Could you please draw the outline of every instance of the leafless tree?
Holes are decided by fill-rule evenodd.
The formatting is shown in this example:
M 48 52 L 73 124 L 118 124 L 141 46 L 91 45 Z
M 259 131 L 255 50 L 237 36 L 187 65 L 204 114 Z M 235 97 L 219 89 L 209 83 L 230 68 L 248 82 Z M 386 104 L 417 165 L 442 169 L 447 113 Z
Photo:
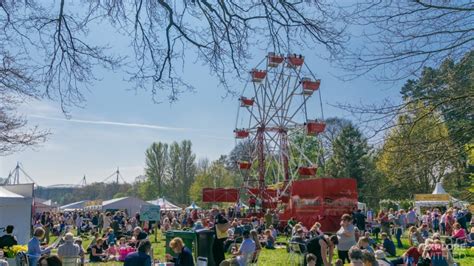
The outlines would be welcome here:
M 150 90 L 154 101 L 159 102 L 164 100 L 175 101 L 182 92 L 195 89 L 183 74 L 184 64 L 201 64 L 209 67 L 210 74 L 218 79 L 225 92 L 233 92 L 228 80 L 243 78 L 248 70 L 247 63 L 252 57 L 251 49 L 259 48 L 280 53 L 298 52 L 301 47 L 320 48 L 332 56 L 340 52 L 345 41 L 343 24 L 335 22 L 339 15 L 336 8 L 322 0 L 290 1 L 185 0 L 181 1 L 153 0 L 98 0 L 78 1 L 0 0 L 0 55 L 3 61 L 11 59 L 21 67 L 25 78 L 22 82 L 16 82 L 14 88 L 5 85 L 4 89 L 26 98 L 30 97 L 47 98 L 58 101 L 64 113 L 68 113 L 70 107 L 84 103 L 84 92 L 92 90 L 95 80 L 102 78 L 96 74 L 98 69 L 123 70 L 135 88 Z M 91 38 L 90 33 L 99 27 L 104 28 L 128 44 L 129 51 L 111 40 L 112 45 L 105 45 L 104 41 Z M 4 80 L 17 78 L 10 72 L 4 72 Z
M 333 54 L 341 50 L 344 40 L 343 27 L 337 27 L 334 22 L 338 15 L 332 6 L 319 0 L 307 1 L 249 1 L 219 0 L 215 1 L 199 0 L 192 1 L 138 0 L 129 1 L 107 0 L 85 0 L 80 6 L 77 2 L 63 0 L 53 1 L 30 1 L 1 0 L 0 36 L 6 50 L 14 50 L 16 57 L 22 56 L 34 74 L 42 83 L 46 96 L 59 99 L 63 107 L 83 101 L 82 93 L 97 77 L 94 70 L 96 66 L 115 68 L 125 65 L 129 78 L 142 88 L 150 89 L 155 97 L 161 91 L 169 91 L 168 99 L 174 101 L 182 91 L 194 88 L 184 80 L 182 71 L 177 71 L 186 63 L 199 63 L 209 66 L 210 72 L 215 75 L 226 89 L 230 89 L 228 79 L 240 76 L 248 70 L 246 63 L 252 56 L 250 49 L 256 47 L 282 53 L 295 52 L 303 46 L 323 48 Z M 96 27 L 104 27 L 116 32 L 130 42 L 134 57 L 129 60 L 124 60 L 127 53 L 90 39 L 88 34 Z
M 22 117 L 18 116 L 15 111 L 17 105 L 21 103 L 26 98 L 36 98 L 38 92 L 34 86 L 34 81 L 27 73 L 23 66 L 16 64 L 15 60 L 7 54 L 3 54 L 0 69 L 0 155 L 4 155 L 18 150 L 24 147 L 43 142 L 49 133 L 43 130 L 39 130 L 38 127 L 26 128 L 27 121 Z
M 343 67 L 351 72 L 350 77 L 355 77 L 369 73 L 381 80 L 388 81 L 396 81 L 419 74 L 422 69 L 427 66 L 435 67 L 448 58 L 457 61 L 474 47 L 474 2 L 470 0 L 449 1 L 445 0 L 363 0 L 345 10 L 349 13 L 345 16 L 353 25 L 359 25 L 361 29 L 361 35 L 354 38 L 355 43 L 360 41 L 361 45 L 355 45 L 340 57 Z

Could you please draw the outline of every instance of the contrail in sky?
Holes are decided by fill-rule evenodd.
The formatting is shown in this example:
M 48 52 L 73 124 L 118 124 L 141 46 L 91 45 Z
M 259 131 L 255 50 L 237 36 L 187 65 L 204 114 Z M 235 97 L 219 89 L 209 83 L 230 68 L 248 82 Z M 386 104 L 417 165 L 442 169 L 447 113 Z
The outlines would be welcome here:
M 149 124 L 134 123 L 130 123 L 110 121 L 91 120 L 75 119 L 71 119 L 52 117 L 37 115 L 28 115 L 31 117 L 49 120 L 70 122 L 87 124 L 106 125 L 118 126 L 129 127 L 142 128 L 162 130 L 175 131 L 190 131 L 188 130 L 198 131 L 198 129 L 181 128 L 175 127 L 161 126 Z
M 160 130 L 167 131 L 190 131 L 199 132 L 206 131 L 206 129 L 202 129 L 182 128 L 176 127 L 160 126 L 151 124 L 131 123 L 120 122 L 110 121 L 90 120 L 76 119 L 69 119 L 56 117 L 52 117 L 39 115 L 28 115 L 31 117 L 48 120 L 59 121 L 72 122 L 77 123 L 99 125 L 106 125 L 126 127 L 140 128 Z M 199 137 L 220 140 L 230 140 L 234 138 L 229 138 L 217 136 L 205 135 L 196 135 Z

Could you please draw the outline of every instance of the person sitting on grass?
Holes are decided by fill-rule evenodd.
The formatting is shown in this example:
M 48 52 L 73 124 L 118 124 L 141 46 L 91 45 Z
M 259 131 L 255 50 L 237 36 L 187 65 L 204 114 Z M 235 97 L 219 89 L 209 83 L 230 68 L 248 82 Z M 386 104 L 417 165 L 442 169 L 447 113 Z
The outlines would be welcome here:
M 244 239 L 238 251 L 233 252 L 234 258 L 229 259 L 225 260 L 220 263 L 220 266 L 230 266 L 232 265 L 247 266 L 249 261 L 250 261 L 255 251 L 255 243 L 250 237 L 250 233 L 247 229 L 243 233 L 243 237 Z
M 110 228 L 107 233 L 106 236 L 106 244 L 110 246 L 115 244 L 116 240 L 116 237 L 113 229 L 111 228 Z
M 117 245 L 113 244 L 111 246 L 110 244 L 106 252 L 108 256 L 108 260 L 115 260 L 117 256 L 118 252 L 118 248 Z
M 18 244 L 16 237 L 13 234 L 14 226 L 12 225 L 8 225 L 5 230 L 6 234 L 0 237 L 0 250 L 6 247 L 7 248 L 11 247 Z
M 169 244 L 169 246 L 177 256 L 174 257 L 169 254 L 166 254 L 166 259 L 171 262 L 173 262 L 175 266 L 194 266 L 194 261 L 192 253 L 190 249 L 186 247 L 185 247 L 184 243 L 182 239 L 178 237 L 174 237 Z
M 309 266 L 316 266 L 316 260 L 317 260 L 315 255 L 311 253 L 310 253 L 306 255 L 306 265 Z
M 369 240 L 364 236 L 365 237 L 361 237 L 358 242 L 357 245 L 361 250 L 366 250 L 372 254 L 376 254 L 375 253 L 374 249 L 370 246 Z
M 136 252 L 129 253 L 126 257 L 124 262 L 124 266 L 151 266 L 152 264 L 151 256 L 149 254 L 151 250 L 151 242 L 148 240 L 143 240 L 139 242 L 138 251 Z M 192 266 L 195 264 L 189 264 L 188 265 Z M 183 265 L 181 264 L 174 264 L 177 265 Z
M 349 249 L 348 254 L 351 266 L 362 266 L 364 265 L 363 260 L 363 254 L 361 250 L 358 247 L 354 246 Z
M 380 266 L 392 266 L 393 264 L 386 259 L 385 252 L 381 250 L 377 250 L 372 256 L 375 256 L 376 263 Z M 373 263 L 372 265 L 374 265 Z
M 458 244 L 462 244 L 466 242 L 467 237 L 466 232 L 461 226 L 462 225 L 458 223 L 454 223 L 453 228 L 452 236 L 453 242 L 457 243 Z
M 370 232 L 366 231 L 364 234 L 364 237 L 369 241 L 369 245 L 373 248 L 376 248 L 377 244 L 376 242 L 372 237 L 371 239 Z
M 429 229 L 428 224 L 426 224 L 424 223 L 419 229 L 419 231 L 423 239 L 425 240 L 429 238 Z
M 275 239 L 272 234 L 270 230 L 268 229 L 264 231 L 265 235 L 265 248 L 270 249 L 275 249 Z
M 409 229 L 409 240 L 410 246 L 417 246 L 420 244 L 424 243 L 424 240 L 420 232 L 419 232 L 415 226 L 411 226 Z
M 90 262 L 102 262 L 106 261 L 107 256 L 104 251 L 103 248 L 104 239 L 98 238 L 95 245 L 91 247 L 91 251 L 90 256 L 89 258 Z
M 425 245 L 423 244 L 418 245 L 420 246 L 415 246 L 411 247 L 400 257 L 390 261 L 394 265 L 406 264 L 407 265 L 417 265 L 419 260 L 423 253 Z
M 324 235 L 324 234 L 320 228 L 321 228 L 321 224 L 319 222 L 315 222 L 311 228 L 310 231 L 310 236 L 313 237 L 317 236 Z
M 81 249 L 78 245 L 74 243 L 74 235 L 70 232 L 65 234 L 64 239 L 64 243 L 58 247 L 57 255 L 62 259 L 62 258 L 69 257 L 78 257 L 80 254 Z
M 383 250 L 389 254 L 391 256 L 396 256 L 396 248 L 394 242 L 390 239 L 386 233 L 382 233 L 381 235 L 382 243 Z
M 378 263 L 374 255 L 375 254 L 373 254 L 366 250 L 362 250 L 362 256 L 363 264 L 365 265 L 378 266 Z
M 79 252 L 79 256 L 81 263 L 81 265 L 84 265 L 85 258 L 86 252 L 82 246 L 82 240 L 81 238 L 77 238 L 74 242 L 75 244 L 79 246 L 80 250 Z
M 467 246 L 472 247 L 474 247 L 474 225 L 472 228 L 471 226 L 470 232 L 467 237 Z

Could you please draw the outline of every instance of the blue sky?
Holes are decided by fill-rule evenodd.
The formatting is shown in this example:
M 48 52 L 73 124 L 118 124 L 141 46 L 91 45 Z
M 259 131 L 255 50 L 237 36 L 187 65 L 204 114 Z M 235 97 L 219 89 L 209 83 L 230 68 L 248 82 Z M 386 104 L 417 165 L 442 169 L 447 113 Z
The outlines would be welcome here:
M 77 184 L 85 173 L 88 182 L 99 181 L 108 176 L 119 166 L 125 179 L 131 181 L 137 176 L 143 173 L 145 158 L 144 153 L 147 147 L 154 141 L 170 142 L 188 139 L 192 141 L 197 158 L 217 159 L 221 154 L 228 154 L 235 144 L 233 133 L 236 119 L 237 99 L 231 96 L 226 97 L 224 89 L 218 87 L 217 82 L 209 73 L 207 67 L 191 63 L 184 68 L 184 77 L 197 88 L 196 92 L 183 94 L 178 101 L 172 104 L 166 103 L 154 104 L 151 98 L 150 92 L 133 90 L 133 84 L 124 80 L 124 74 L 100 70 L 97 75 L 103 78 L 93 85 L 90 93 L 86 93 L 86 102 L 83 108 L 71 108 L 71 120 L 67 120 L 58 107 L 57 103 L 49 101 L 31 102 L 21 107 L 20 111 L 28 118 L 30 125 L 37 125 L 44 129 L 50 129 L 52 134 L 45 144 L 0 158 L 0 176 L 5 177 L 19 160 L 32 178 L 40 185 L 63 184 Z M 335 77 L 344 73 L 318 57 L 314 51 L 294 51 L 304 54 L 309 67 L 322 81 L 321 89 L 325 117 L 339 116 L 349 118 L 348 114 L 329 105 L 339 103 L 364 104 L 381 102 L 385 98 L 399 100 L 399 87 L 375 82 L 365 78 L 344 82 Z M 111 41 L 125 48 L 124 40 L 119 37 L 105 33 L 106 29 L 100 29 L 93 33 L 92 37 Z M 249 69 L 265 57 L 266 51 L 254 50 L 254 61 L 249 63 Z M 235 83 L 235 88 L 238 92 L 245 84 Z

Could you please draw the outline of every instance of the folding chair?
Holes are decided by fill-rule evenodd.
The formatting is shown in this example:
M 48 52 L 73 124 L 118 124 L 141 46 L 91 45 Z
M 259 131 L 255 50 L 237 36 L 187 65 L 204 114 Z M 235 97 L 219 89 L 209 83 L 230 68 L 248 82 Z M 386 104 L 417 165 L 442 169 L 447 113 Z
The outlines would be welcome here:
M 453 258 L 457 259 L 461 259 L 467 257 L 467 246 L 464 242 L 463 244 L 458 244 L 454 245 L 453 252 Z
M 303 265 L 304 262 L 305 246 L 304 244 L 297 242 L 290 242 L 288 243 L 289 249 L 289 254 L 288 261 L 292 264 L 290 265 L 294 265 L 295 261 L 297 262 L 296 265 Z
M 249 264 L 249 266 L 257 266 L 258 264 L 258 260 L 260 253 L 261 250 L 259 250 L 255 252 L 251 261 Z
M 198 257 L 197 260 L 197 266 L 207 266 L 208 264 L 208 259 L 205 257 Z
M 63 264 L 61 265 L 68 266 L 79 266 L 80 264 L 80 258 L 78 257 L 64 257 L 62 258 L 62 262 Z

